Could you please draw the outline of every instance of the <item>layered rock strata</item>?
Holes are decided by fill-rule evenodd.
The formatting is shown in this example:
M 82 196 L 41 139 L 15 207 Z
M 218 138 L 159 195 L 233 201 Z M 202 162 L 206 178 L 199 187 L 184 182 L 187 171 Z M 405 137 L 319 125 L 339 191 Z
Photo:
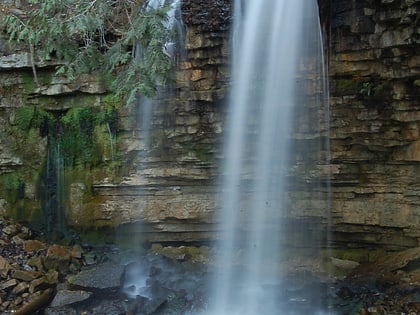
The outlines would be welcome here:
M 391 1 L 338 1 L 332 1 L 332 9 L 329 54 L 329 72 L 331 91 L 330 103 L 331 111 L 330 127 L 332 164 L 334 171 L 332 175 L 333 195 L 333 223 L 337 241 L 349 244 L 388 245 L 403 247 L 418 245 L 419 240 L 420 188 L 420 149 L 419 145 L 420 119 L 420 60 L 418 47 L 420 39 L 418 31 L 420 2 L 416 1 L 395 0 Z
M 216 202 L 218 192 L 217 181 L 225 108 L 225 101 L 229 78 L 229 29 L 231 14 L 229 1 L 218 1 L 210 3 L 203 1 L 182 1 L 183 20 L 186 28 L 185 41 L 185 58 L 181 56 L 176 73 L 176 83 L 174 87 L 161 90 L 153 101 L 153 109 L 150 130 L 150 140 L 143 138 L 147 132 L 140 124 L 142 117 L 141 105 L 134 111 L 122 115 L 122 122 L 138 117 L 134 124 L 121 125 L 121 133 L 125 135 L 121 141 L 124 153 L 132 159 L 127 162 L 127 174 L 118 186 L 111 183 L 98 183 L 94 185 L 94 190 L 100 203 L 95 203 L 98 220 L 107 220 L 113 224 L 137 224 L 131 227 L 122 227 L 122 231 L 129 229 L 132 234 L 141 234 L 140 238 L 146 241 L 208 241 L 214 237 L 214 212 L 217 207 Z
M 419 90 L 420 84 L 418 19 L 420 2 L 413 0 L 374 0 L 328 1 L 320 0 L 321 20 L 324 27 L 330 82 L 330 132 L 331 166 L 321 165 L 311 174 L 298 173 L 298 181 L 319 177 L 324 181 L 331 177 L 332 190 L 321 193 L 333 196 L 329 205 L 294 187 L 287 199 L 291 218 L 299 219 L 305 228 L 315 221 L 325 228 L 328 223 L 332 224 L 335 244 L 342 246 L 382 246 L 393 248 L 417 246 L 419 241 L 420 211 L 420 156 L 419 131 L 420 119 Z M 224 125 L 229 84 L 229 30 L 231 19 L 231 0 L 209 1 L 185 0 L 182 4 L 186 35 L 186 56 L 180 59 L 175 87 L 162 91 L 154 101 L 149 142 L 145 138 L 145 131 L 141 124 L 141 106 L 123 107 L 118 112 L 118 144 L 114 143 L 121 158 L 117 170 L 109 168 L 94 173 L 77 174 L 66 183 L 68 198 L 65 209 L 68 222 L 74 227 L 95 228 L 121 226 L 126 231 L 132 223 L 142 224 L 143 239 L 154 241 L 207 241 L 217 237 L 215 218 L 220 207 L 218 203 L 221 150 L 221 139 L 228 126 Z M 19 209 L 20 216 L 31 217 L 25 209 L 41 209 L 38 178 L 48 155 L 47 138 L 40 133 L 24 136 L 15 127 L 17 109 L 28 105 L 42 108 L 60 117 L 76 103 L 83 106 L 101 106 L 107 102 L 104 89 L 92 75 L 75 83 L 51 76 L 51 64 L 38 64 L 41 87 L 34 87 L 31 67 L 26 50 L 12 50 L 6 41 L 1 40 L 0 77 L 0 174 L 4 180 L 0 200 L 0 212 Z M 314 136 L 309 133 L 297 135 L 301 141 L 310 143 Z M 112 152 L 103 149 L 105 162 L 110 161 Z M 331 216 L 325 211 L 331 206 Z

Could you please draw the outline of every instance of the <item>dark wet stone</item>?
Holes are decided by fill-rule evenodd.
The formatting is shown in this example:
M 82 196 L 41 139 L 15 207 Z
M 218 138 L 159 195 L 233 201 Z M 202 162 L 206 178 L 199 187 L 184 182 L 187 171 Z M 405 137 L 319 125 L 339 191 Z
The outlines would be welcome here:
M 343 299 L 349 299 L 353 297 L 354 297 L 355 293 L 349 288 L 344 286 L 345 287 L 341 287 L 337 292 L 337 296 Z
M 18 314 L 36 314 L 36 312 L 47 305 L 52 298 L 54 293 L 54 291 L 51 287 L 37 294 L 34 294 L 30 297 L 29 302 L 25 304 L 14 313 Z
M 89 309 L 89 311 L 85 311 L 82 307 L 80 313 L 84 314 L 83 313 L 91 315 L 123 315 L 128 314 L 127 311 L 127 306 L 125 302 L 121 300 L 103 300 L 101 304 L 96 306 Z
M 71 260 L 71 254 L 70 249 L 64 246 L 53 244 L 48 248 L 44 263 L 47 270 L 50 269 L 57 270 L 61 274 L 65 274 L 69 273 L 69 268 Z
M 69 284 L 71 287 L 83 289 L 89 291 L 103 290 L 107 290 L 114 291 L 119 289 L 121 282 L 121 278 L 124 270 L 124 266 L 116 263 L 111 262 L 107 262 L 102 264 L 96 265 L 88 269 L 84 270 L 77 274 L 69 277 L 68 280 Z
M 29 282 L 33 280 L 42 276 L 41 272 L 33 271 L 19 270 L 15 270 L 13 273 L 13 278 Z
M 61 290 L 59 291 L 58 291 L 50 305 L 50 307 L 56 308 L 57 307 L 62 307 L 68 305 L 86 300 L 93 294 L 90 292 L 78 290 L 79 291 Z
M 69 308 L 48 308 L 44 311 L 45 315 L 77 315 L 79 314 L 75 309 Z
M 85 253 L 84 256 L 84 263 L 89 266 L 92 265 L 96 264 L 97 262 L 97 257 L 95 253 Z

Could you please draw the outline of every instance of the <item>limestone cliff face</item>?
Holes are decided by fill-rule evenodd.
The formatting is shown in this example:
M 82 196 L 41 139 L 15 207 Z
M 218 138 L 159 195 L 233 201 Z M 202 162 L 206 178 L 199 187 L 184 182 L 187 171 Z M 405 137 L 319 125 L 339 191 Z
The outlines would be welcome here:
M 330 93 L 330 114 L 332 203 L 331 207 L 334 239 L 337 244 L 358 246 L 383 245 L 389 247 L 417 246 L 420 239 L 420 119 L 419 88 L 420 84 L 418 19 L 420 2 L 411 0 L 320 0 L 321 18 L 327 40 L 326 49 L 329 61 Z M 67 181 L 65 210 L 68 222 L 75 227 L 105 227 L 120 226 L 122 231 L 128 231 L 133 223 L 140 222 L 144 239 L 154 241 L 198 241 L 214 239 L 217 235 L 215 215 L 220 207 L 218 202 L 221 148 L 227 104 L 227 92 L 229 88 L 229 30 L 231 19 L 231 1 L 184 0 L 182 4 L 186 32 L 185 57 L 181 57 L 174 86 L 162 90 L 154 101 L 149 145 L 145 138 L 145 129 L 141 124 L 143 105 L 123 106 L 118 112 L 118 142 L 113 143 L 114 152 L 103 142 L 103 161 L 98 170 L 72 176 Z M 0 123 L 0 175 L 11 189 L 3 189 L 0 198 L 0 211 L 29 205 L 31 209 L 42 209 L 41 198 L 37 190 L 41 182 L 36 178 L 46 163 L 48 152 L 47 137 L 41 133 L 34 133 L 29 137 L 16 128 L 17 109 L 29 105 L 45 109 L 57 116 L 64 115 L 75 103 L 94 107 L 108 103 L 106 92 L 94 76 L 83 78 L 77 83 L 64 81 L 51 75 L 50 65 L 39 65 L 41 87 L 35 87 L 31 79 L 31 66 L 26 51 L 10 51 L 2 41 L 0 63 L 1 70 Z M 326 205 L 293 188 L 288 199 L 293 209 L 291 216 L 305 222 L 315 220 L 327 225 Z M 324 178 L 328 168 L 322 165 L 316 174 Z M 117 167 L 110 167 L 114 154 L 119 156 Z M 20 191 L 17 178 L 25 182 Z
M 402 0 L 364 1 L 337 1 L 331 3 L 329 67 L 331 94 L 331 112 L 330 127 L 333 173 L 333 221 L 338 240 L 349 243 L 382 244 L 401 246 L 418 246 L 419 239 L 420 189 L 420 92 L 420 68 L 419 45 L 420 39 L 418 31 L 420 3 L 416 1 Z
M 166 88 L 162 87 L 153 101 L 150 121 L 150 140 L 146 139 L 147 130 L 142 126 L 143 112 L 143 99 L 136 104 L 119 107 L 117 141 L 109 145 L 104 141 L 102 162 L 94 167 L 85 164 L 78 170 L 64 170 L 69 174 L 63 183 L 66 196 L 62 202 L 67 222 L 75 228 L 107 228 L 122 225 L 140 222 L 146 240 L 162 241 L 209 240 L 216 197 L 218 169 L 229 71 L 228 60 L 229 48 L 230 1 L 212 2 L 184 1 L 182 7 L 186 29 L 185 40 L 185 52 L 180 52 L 175 84 Z M 5 143 L 27 142 L 28 135 L 18 128 L 18 123 L 14 121 L 17 111 L 30 105 L 59 117 L 66 115 L 73 106 L 99 107 L 109 105 L 109 97 L 94 75 L 72 82 L 54 77 L 51 65 L 37 63 L 37 71 L 42 86 L 36 87 L 31 76 L 31 61 L 26 50 L 5 49 L 0 60 L 2 82 L 6 91 L 2 100 L 4 105 L 0 117 L 6 120 L 5 129 L 17 133 L 13 135 L 4 134 Z M 40 175 L 49 164 L 49 136 L 35 130 L 30 145 L 4 146 L 0 149 L 1 167 L 4 172 L 3 182 L 11 181 L 22 182 L 23 191 L 31 187 L 32 195 L 24 191 L 17 200 L 9 197 L 9 190 L 17 190 L 17 184 L 3 190 L 2 205 L 3 212 L 16 214 L 19 203 L 24 209 L 24 217 L 43 216 L 45 212 L 39 191 L 49 187 L 47 175 Z M 26 147 L 36 155 L 24 157 Z M 12 89 L 5 78 L 14 78 Z M 47 193 L 55 196 L 57 191 Z M 115 152 L 109 152 L 112 145 Z M 12 1 L 9 6 L 14 7 Z
M 140 232 L 143 240 L 160 241 L 197 241 L 208 240 L 214 237 L 214 212 L 217 207 L 217 180 L 225 107 L 225 101 L 229 78 L 228 54 L 229 44 L 230 3 L 226 1 L 207 2 L 203 1 L 184 1 L 182 5 L 183 17 L 186 29 L 185 42 L 185 57 L 181 57 L 177 71 L 175 86 L 161 90 L 153 101 L 152 119 L 150 129 L 150 143 L 148 148 L 144 138 L 145 130 L 139 123 L 142 119 L 142 104 L 133 112 L 125 113 L 137 123 L 121 126 L 121 132 L 125 135 L 121 143 L 126 156 L 131 158 L 125 162 L 127 170 L 122 182 L 118 184 L 98 183 L 94 185 L 94 191 L 99 203 L 94 203 L 99 220 L 107 220 L 113 224 L 122 224 L 122 233 L 132 223 L 141 222 Z

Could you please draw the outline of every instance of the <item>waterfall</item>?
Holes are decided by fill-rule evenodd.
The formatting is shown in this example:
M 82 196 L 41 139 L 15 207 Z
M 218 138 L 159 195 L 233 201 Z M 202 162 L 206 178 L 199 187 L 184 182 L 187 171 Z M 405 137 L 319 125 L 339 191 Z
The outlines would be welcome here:
M 67 229 L 66 224 L 65 201 L 65 176 L 64 159 L 61 146 L 59 140 L 53 140 L 48 143 L 46 163 L 40 179 L 41 190 L 41 202 L 45 217 L 45 228 L 48 235 L 53 238 L 60 238 L 66 235 Z
M 177 56 L 177 54 L 183 55 L 183 51 L 185 32 L 181 16 L 181 0 L 149 0 L 146 4 L 146 10 L 155 10 L 167 6 L 169 7 L 167 14 L 167 20 L 163 21 L 163 24 L 166 29 L 174 31 L 176 35 L 172 41 L 164 43 L 162 48 L 169 57 L 173 58 L 174 62 L 179 61 L 180 56 Z M 152 106 L 153 104 L 153 99 L 140 95 L 138 95 L 137 99 L 140 110 L 140 129 L 143 134 L 143 146 L 141 150 L 141 159 L 148 157 L 146 151 L 150 150 L 150 144 L 153 110 Z M 138 62 L 142 57 L 142 46 L 137 43 L 135 51 L 135 58 Z M 168 92 L 166 87 L 161 87 L 161 90 L 166 90 L 162 93 Z
M 304 298 L 290 298 L 283 293 L 289 291 L 282 278 L 279 263 L 287 258 L 284 245 L 289 233 L 296 233 L 299 239 L 293 240 L 298 247 L 318 246 L 324 236 L 315 234 L 319 229 L 319 221 L 325 220 L 325 213 L 316 214 L 310 212 L 317 207 L 327 212 L 329 189 L 324 187 L 328 177 L 323 171 L 328 166 L 326 117 L 325 112 L 326 88 L 322 54 L 322 44 L 316 0 L 237 1 L 234 8 L 232 88 L 224 152 L 225 160 L 223 171 L 220 224 L 222 233 L 217 265 L 224 270 L 214 277 L 209 305 L 210 313 L 216 315 L 295 314 L 317 314 L 319 307 L 317 288 Z M 302 214 L 297 215 L 303 222 L 312 221 L 316 226 L 308 225 L 311 233 L 291 231 L 289 227 L 291 214 L 298 213 L 293 207 L 304 199 L 308 201 Z M 309 304 L 309 311 L 293 307 L 297 300 Z M 303 192 L 302 198 L 290 199 L 294 192 Z
M 152 142 L 153 132 L 156 132 L 158 127 L 153 124 L 156 112 L 154 109 L 154 105 L 173 97 L 174 91 L 173 87 L 168 85 L 162 86 L 160 82 L 155 82 L 157 86 L 156 96 L 152 98 L 142 95 L 137 95 L 136 104 L 139 110 L 138 125 L 138 129 L 140 134 L 139 155 L 138 171 L 140 175 L 139 196 L 148 193 L 142 185 L 147 182 L 147 176 L 143 172 L 149 165 L 150 160 L 153 160 L 152 151 L 157 148 Z M 146 11 L 159 9 L 168 6 L 167 19 L 162 22 L 165 28 L 175 33 L 172 41 L 164 43 L 162 48 L 167 55 L 176 63 L 184 57 L 183 51 L 185 32 L 181 17 L 181 0 L 150 0 L 146 2 Z M 135 298 L 139 295 L 147 296 L 146 291 L 147 283 L 145 282 L 147 278 L 147 270 L 139 264 L 135 264 L 125 271 L 126 273 L 123 282 L 123 291 L 129 298 Z M 131 245 L 136 247 L 142 244 L 143 240 L 140 236 L 143 222 L 139 222 L 135 228 L 135 236 L 130 239 Z M 142 57 L 142 48 L 138 43 L 135 48 L 135 57 L 136 61 L 140 61 Z M 142 206 L 147 208 L 147 202 Z
M 171 57 L 176 57 L 175 55 L 178 53 L 182 53 L 183 49 L 184 37 L 185 32 L 184 27 L 181 16 L 181 0 L 149 0 L 146 4 L 146 10 L 153 10 L 168 6 L 169 8 L 167 12 L 167 20 L 163 21 L 163 24 L 166 29 L 174 31 L 176 34 L 173 41 L 165 43 L 163 48 L 167 55 Z

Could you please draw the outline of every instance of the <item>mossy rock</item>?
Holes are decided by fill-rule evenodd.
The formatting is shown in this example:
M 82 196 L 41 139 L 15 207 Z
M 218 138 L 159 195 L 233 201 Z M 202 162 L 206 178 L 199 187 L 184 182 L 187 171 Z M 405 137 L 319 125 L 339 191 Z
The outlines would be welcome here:
M 198 143 L 194 144 L 183 144 L 182 147 L 183 152 L 187 154 L 191 153 L 194 157 L 203 162 L 210 162 L 214 161 L 214 154 L 212 150 L 212 146 L 209 144 Z
M 202 246 L 198 247 L 194 246 L 165 246 L 165 247 L 158 243 L 152 245 L 150 252 L 157 255 L 161 255 L 178 261 L 189 261 L 194 263 L 198 263 L 207 264 L 211 259 L 212 254 L 210 248 L 206 246 Z
M 89 229 L 75 229 L 82 240 L 87 243 L 93 245 L 115 244 L 116 240 L 116 236 L 115 231 L 114 229 L 106 228 L 96 229 L 98 228 L 91 228 Z
M 375 260 L 378 256 L 384 253 L 384 251 L 379 249 L 357 248 L 351 249 L 342 249 L 326 250 L 322 251 L 322 255 L 325 259 L 328 255 L 339 259 L 353 261 L 361 263 Z
M 342 95 L 354 95 L 358 93 L 359 93 L 361 87 L 363 83 L 364 82 L 360 79 L 356 78 L 352 78 L 348 79 L 337 79 L 333 80 L 333 85 L 335 94 Z

